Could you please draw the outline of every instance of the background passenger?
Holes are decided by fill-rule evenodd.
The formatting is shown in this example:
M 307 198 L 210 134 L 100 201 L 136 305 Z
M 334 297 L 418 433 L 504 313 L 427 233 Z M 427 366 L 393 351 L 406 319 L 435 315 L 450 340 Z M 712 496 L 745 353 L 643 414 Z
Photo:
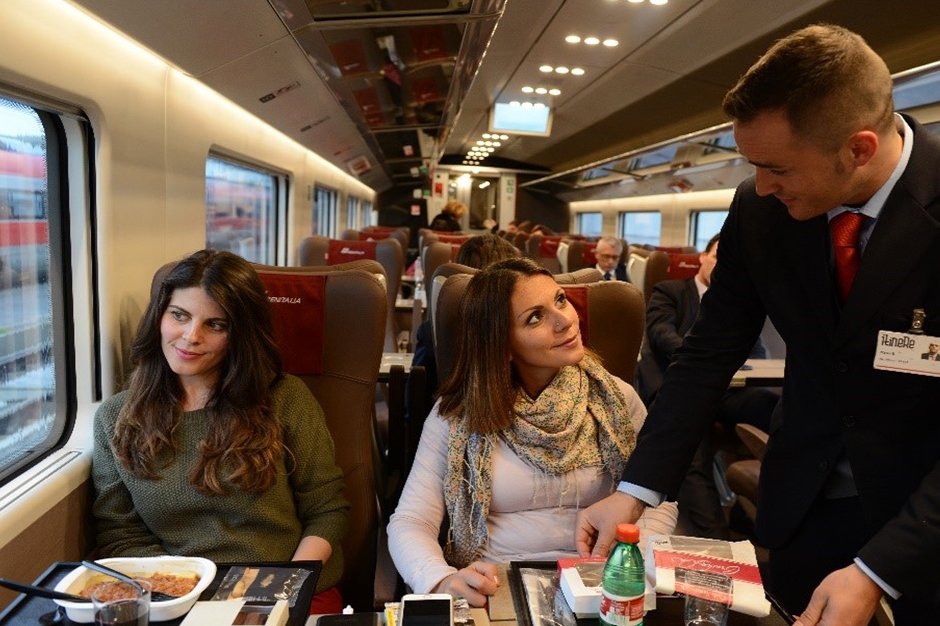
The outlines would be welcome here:
M 631 282 L 626 266 L 620 259 L 623 252 L 623 240 L 615 237 L 606 236 L 599 239 L 595 248 L 595 254 L 597 261 L 596 268 L 603 274 L 604 280 L 615 280 Z
M 441 211 L 429 224 L 429 229 L 435 231 L 462 231 L 460 220 L 466 212 L 467 208 L 462 202 L 455 200 L 450 200 L 445 205 Z
M 653 288 L 647 308 L 646 335 L 637 369 L 636 389 L 647 406 L 651 406 L 657 395 L 664 374 L 698 315 L 701 298 L 711 284 L 711 275 L 717 261 L 720 234 L 715 234 L 699 257 L 701 265 L 697 274 L 689 279 L 659 281 Z M 730 533 L 715 483 L 713 469 L 714 452 L 707 437 L 701 443 L 676 497 L 679 508 L 680 529 L 682 533 L 718 539 L 729 539 Z M 714 419 L 733 432 L 734 426 L 739 423 L 750 423 L 767 433 L 771 416 L 780 395 L 769 389 L 756 387 L 740 387 L 726 390 Z M 759 338 L 751 350 L 749 358 L 767 358 L 767 350 Z
M 476 269 L 481 269 L 497 261 L 520 256 L 518 249 L 501 237 L 490 234 L 470 238 L 461 245 L 454 262 Z M 432 319 L 427 319 L 420 324 L 416 334 L 415 352 L 413 356 L 412 366 L 424 366 L 426 373 L 426 408 L 431 406 L 439 385 L 436 362 Z M 411 402 L 408 398 L 408 405 L 411 406 Z
M 480 606 L 497 590 L 496 563 L 513 560 L 550 559 L 574 555 L 573 531 L 577 509 L 609 494 L 632 448 L 647 411 L 631 386 L 608 373 L 582 345 L 577 313 L 549 272 L 530 259 L 501 260 L 473 276 L 460 303 L 460 330 L 454 372 L 442 386 L 440 399 L 426 421 L 412 470 L 388 529 L 390 551 L 400 574 L 416 593 L 439 592 L 466 597 L 472 606 Z M 669 504 L 647 511 L 639 523 L 645 534 L 672 532 L 676 517 L 675 505 Z M 450 520 L 445 549 L 437 542 L 445 515 Z
M 300 379 L 284 374 L 274 338 L 266 293 L 254 269 L 244 259 L 227 252 L 203 250 L 183 259 L 167 274 L 144 314 L 131 350 L 135 368 L 126 390 L 105 401 L 95 414 L 93 476 L 96 494 L 93 510 L 97 522 L 98 546 L 102 556 L 186 555 L 204 557 L 217 562 L 320 560 L 324 562 L 313 607 L 320 612 L 340 611 L 343 604 L 335 587 L 344 569 L 341 543 L 346 531 L 349 505 L 342 496 L 344 477 L 335 464 L 333 443 L 320 406 Z

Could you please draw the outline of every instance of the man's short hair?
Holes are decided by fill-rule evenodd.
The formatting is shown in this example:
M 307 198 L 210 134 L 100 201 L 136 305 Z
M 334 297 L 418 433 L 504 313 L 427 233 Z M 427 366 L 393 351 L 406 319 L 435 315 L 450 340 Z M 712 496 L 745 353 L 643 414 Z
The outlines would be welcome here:
M 712 236 L 707 243 L 704 252 L 709 254 L 713 248 L 718 242 L 720 238 L 720 232 Z
M 623 241 L 618 238 L 610 236 L 604 236 L 598 240 L 597 244 L 603 243 L 611 247 L 620 255 L 623 251 Z
M 823 148 L 835 150 L 856 131 L 868 129 L 882 135 L 893 129 L 894 109 L 891 74 L 885 63 L 859 35 L 839 26 L 820 24 L 804 28 L 776 42 L 739 80 L 723 100 L 723 111 L 737 122 L 748 123 L 762 113 L 777 110 L 784 110 L 794 133 Z

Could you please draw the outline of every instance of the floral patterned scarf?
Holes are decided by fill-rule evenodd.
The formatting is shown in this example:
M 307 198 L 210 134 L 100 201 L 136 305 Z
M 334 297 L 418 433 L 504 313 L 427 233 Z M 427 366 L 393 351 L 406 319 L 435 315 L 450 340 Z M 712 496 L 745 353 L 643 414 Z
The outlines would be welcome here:
M 492 491 L 492 452 L 500 437 L 520 457 L 546 474 L 560 476 L 582 467 L 601 466 L 617 481 L 636 443 L 636 437 L 624 397 L 612 376 L 589 354 L 578 365 L 563 368 L 548 387 L 534 401 L 521 389 L 513 408 L 516 417 L 508 428 L 489 434 L 469 433 L 461 420 L 452 421 L 450 429 L 450 441 L 444 480 L 444 496 L 451 524 L 444 556 L 451 565 L 461 568 L 478 559 L 487 539 L 486 523 Z

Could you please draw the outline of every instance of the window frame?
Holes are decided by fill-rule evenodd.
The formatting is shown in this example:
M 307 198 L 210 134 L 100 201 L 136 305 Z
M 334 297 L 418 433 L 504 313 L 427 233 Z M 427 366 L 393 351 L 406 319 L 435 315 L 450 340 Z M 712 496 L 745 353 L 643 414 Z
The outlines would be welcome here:
M 50 303 L 51 363 L 59 365 L 53 368 L 54 386 L 52 404 L 55 417 L 47 435 L 26 454 L 0 467 L 0 486 L 7 484 L 64 447 L 70 438 L 76 425 L 78 405 L 74 307 L 72 294 L 71 199 L 69 173 L 79 171 L 85 176 L 84 189 L 90 190 L 95 176 L 94 162 L 91 158 L 94 142 L 90 124 L 82 112 L 68 106 L 26 96 L 16 91 L 0 88 L 0 98 L 31 108 L 36 113 L 45 136 L 46 184 L 45 214 L 48 236 L 48 268 L 46 273 Z M 93 365 L 95 385 L 100 389 L 100 365 L 96 360 Z M 100 343 L 100 334 L 96 325 L 93 340 L 96 350 Z M 68 132 L 62 119 L 67 119 L 79 132 Z M 96 260 L 92 259 L 91 272 L 96 275 Z
M 214 159 L 220 163 L 270 177 L 272 181 L 271 193 L 269 197 L 270 205 L 266 216 L 267 224 L 259 230 L 263 233 L 267 237 L 257 245 L 260 251 L 263 247 L 261 258 L 247 259 L 252 262 L 273 265 L 277 263 L 283 256 L 280 243 L 283 239 L 282 226 L 286 212 L 285 207 L 290 180 L 289 175 L 278 169 L 264 164 L 245 159 L 217 150 L 210 150 L 206 157 L 206 169 L 208 170 L 210 160 Z M 211 247 L 209 239 L 208 200 L 209 174 L 206 170 L 206 203 L 206 248 Z

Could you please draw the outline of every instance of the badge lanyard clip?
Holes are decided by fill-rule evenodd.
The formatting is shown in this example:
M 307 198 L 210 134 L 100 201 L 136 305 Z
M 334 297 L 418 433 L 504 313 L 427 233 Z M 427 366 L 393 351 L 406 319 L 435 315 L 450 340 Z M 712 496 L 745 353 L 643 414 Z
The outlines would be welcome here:
M 911 327 L 908 331 L 909 334 L 924 335 L 925 312 L 925 309 L 921 308 L 915 308 L 913 311 L 913 315 Z

